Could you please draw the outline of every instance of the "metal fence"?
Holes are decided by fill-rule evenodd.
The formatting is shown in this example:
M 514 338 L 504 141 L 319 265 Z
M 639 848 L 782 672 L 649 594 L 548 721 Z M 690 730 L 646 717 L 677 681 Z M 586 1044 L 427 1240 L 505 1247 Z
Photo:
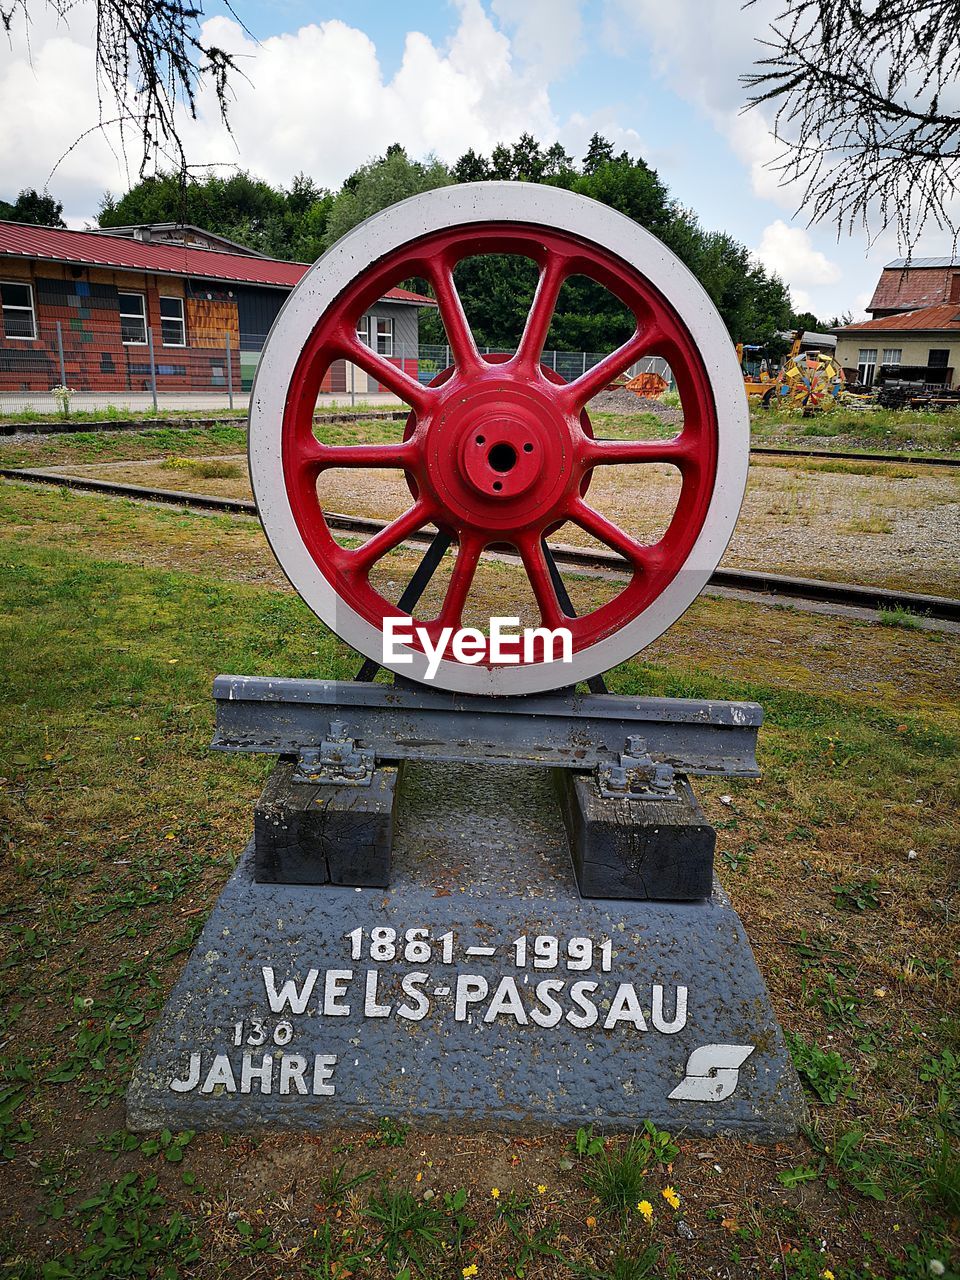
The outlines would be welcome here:
M 161 329 L 132 323 L 118 329 L 115 313 L 98 323 L 96 316 L 80 320 L 69 316 L 39 326 L 33 338 L 0 337 L 0 415 L 43 413 L 70 415 L 80 412 L 245 408 L 266 335 L 216 330 L 192 332 L 186 346 L 182 327 L 162 325 Z M 397 403 L 396 397 L 361 368 L 342 360 L 334 362 L 324 379 L 319 404 Z M 398 341 L 395 348 L 380 354 L 422 383 L 427 384 L 451 364 L 450 348 L 441 344 L 410 346 Z M 543 353 L 542 363 L 568 382 L 603 359 L 605 353 L 550 350 Z M 672 385 L 669 366 L 659 357 L 648 357 L 634 365 L 628 373 L 658 372 Z M 483 355 L 505 349 L 482 347 Z

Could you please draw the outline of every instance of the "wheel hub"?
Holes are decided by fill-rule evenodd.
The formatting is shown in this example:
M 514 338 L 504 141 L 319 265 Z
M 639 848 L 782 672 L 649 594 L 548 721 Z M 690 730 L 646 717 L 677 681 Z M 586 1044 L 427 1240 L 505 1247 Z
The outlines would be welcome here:
M 523 382 L 508 380 L 500 369 L 493 384 L 476 389 L 452 388 L 424 426 L 427 479 L 440 507 L 454 525 L 504 533 L 547 521 L 555 514 L 581 474 L 576 461 L 574 430 L 579 434 L 581 427 L 570 422 L 533 380 Z

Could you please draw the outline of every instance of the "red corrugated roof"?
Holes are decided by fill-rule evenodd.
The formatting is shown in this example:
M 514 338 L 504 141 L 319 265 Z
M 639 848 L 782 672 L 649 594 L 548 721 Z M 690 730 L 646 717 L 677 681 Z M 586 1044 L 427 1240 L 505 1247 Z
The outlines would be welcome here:
M 960 332 L 960 307 L 955 303 L 931 306 L 908 312 L 888 316 L 847 326 L 837 331 L 840 333 L 859 333 L 865 331 L 939 331 L 943 330 Z
M 45 261 L 70 263 L 271 286 L 292 289 L 310 267 L 306 264 L 165 244 L 143 242 L 127 238 L 0 221 L 0 257 L 23 257 Z M 400 288 L 393 288 L 383 296 L 387 299 L 434 306 L 434 299 Z
M 942 260 L 918 260 L 905 269 L 889 266 L 884 268 L 871 300 L 866 309 L 871 312 L 879 310 L 907 310 L 944 304 L 950 295 L 952 277 L 957 273 L 957 267 Z

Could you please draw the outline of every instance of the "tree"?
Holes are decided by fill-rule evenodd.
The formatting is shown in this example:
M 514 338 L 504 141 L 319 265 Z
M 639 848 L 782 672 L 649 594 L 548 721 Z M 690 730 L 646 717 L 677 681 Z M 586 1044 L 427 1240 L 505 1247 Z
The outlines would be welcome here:
M 478 155 L 471 147 L 456 163 L 451 170 L 452 177 L 456 183 L 463 183 L 483 181 L 490 178 L 489 166 L 484 157 Z
M 176 119 L 177 108 L 182 106 L 195 118 L 197 97 L 202 82 L 213 86 L 222 116 L 227 121 L 228 77 L 237 70 L 233 56 L 201 39 L 200 27 L 204 14 L 201 0 L 96 0 L 96 64 L 100 106 L 99 119 L 88 126 L 79 121 L 80 137 L 114 122 L 123 130 L 132 125 L 139 134 L 141 150 L 141 176 L 151 160 L 162 157 L 186 173 L 187 162 Z M 0 24 L 10 34 L 15 18 L 20 15 L 29 29 L 32 11 L 43 2 L 66 25 L 77 0 L 0 0 Z M 225 7 L 236 17 L 228 0 Z
M 327 248 L 354 226 L 376 212 L 412 195 L 449 184 L 453 181 L 449 169 L 433 156 L 422 162 L 411 161 L 402 147 L 394 143 L 385 155 L 362 166 L 347 178 L 341 190 L 332 200 L 324 242 Z
M 541 181 L 570 189 L 615 208 L 663 240 L 691 269 L 713 299 L 733 338 L 760 343 L 773 343 L 777 332 L 789 326 L 792 308 L 785 284 L 752 260 L 748 250 L 729 235 L 705 232 L 694 215 L 674 201 L 659 175 L 641 158 L 633 159 L 625 152 L 615 155 L 612 143 L 595 133 L 579 173 L 558 143 L 545 150 L 527 134 L 514 145 L 498 144 L 488 160 L 469 150 L 452 168 L 454 180 L 479 180 L 486 177 Z M 509 351 L 518 338 L 538 277 L 532 261 L 512 255 L 486 255 L 464 260 L 456 269 L 457 288 L 479 344 Z M 561 291 L 545 347 L 592 351 L 608 350 L 628 337 L 634 324 L 625 307 L 603 286 L 585 276 L 568 279 Z M 421 318 L 421 337 L 427 343 L 445 342 L 438 315 L 430 312 Z
M 66 225 L 62 217 L 63 203 L 54 200 L 47 192 L 40 194 L 35 189 L 29 188 L 20 191 L 16 201 L 12 204 L 0 200 L 0 219 L 4 220 L 50 227 L 64 228 Z
M 196 225 L 272 256 L 312 262 L 322 251 L 333 197 L 329 192 L 319 189 L 309 177 L 297 174 L 288 192 L 274 187 L 242 170 L 227 177 L 209 175 L 201 179 L 174 172 L 145 177 L 120 199 L 104 195 L 98 221 L 103 228 L 161 222 Z
M 573 182 L 574 190 L 618 210 L 663 239 L 675 216 L 674 204 L 665 185 L 656 172 L 641 159 L 633 161 L 625 151 L 617 158 L 598 159 L 588 168 L 585 161 L 584 173 Z
M 613 161 L 613 145 L 596 132 L 591 138 L 588 146 L 588 150 L 583 162 L 583 173 L 590 175 L 601 165 Z
M 951 208 L 960 175 L 960 116 L 956 109 L 956 84 L 960 70 L 960 4 L 953 0 L 787 0 L 764 42 L 767 52 L 743 80 L 750 92 L 747 108 L 769 103 L 777 108 L 772 131 L 785 148 L 773 164 L 782 184 L 803 183 L 802 203 L 813 221 L 834 221 L 839 231 L 861 226 L 873 237 L 892 226 L 902 247 L 910 252 L 928 223 L 958 234 L 956 207 Z

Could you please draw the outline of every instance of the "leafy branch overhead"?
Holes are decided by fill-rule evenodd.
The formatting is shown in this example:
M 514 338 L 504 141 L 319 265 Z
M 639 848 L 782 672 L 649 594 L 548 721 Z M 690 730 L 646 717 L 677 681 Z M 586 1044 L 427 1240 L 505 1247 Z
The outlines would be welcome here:
M 839 233 L 865 229 L 872 237 L 893 228 L 902 247 L 911 251 L 926 226 L 958 233 L 957 183 L 960 178 L 960 118 L 957 85 L 960 74 L 960 6 L 953 0 L 788 0 L 760 42 L 765 52 L 743 81 L 750 92 L 747 107 L 775 106 L 774 135 L 784 148 L 772 164 L 782 184 L 799 183 L 803 189 L 801 204 L 813 221 L 834 221 Z

